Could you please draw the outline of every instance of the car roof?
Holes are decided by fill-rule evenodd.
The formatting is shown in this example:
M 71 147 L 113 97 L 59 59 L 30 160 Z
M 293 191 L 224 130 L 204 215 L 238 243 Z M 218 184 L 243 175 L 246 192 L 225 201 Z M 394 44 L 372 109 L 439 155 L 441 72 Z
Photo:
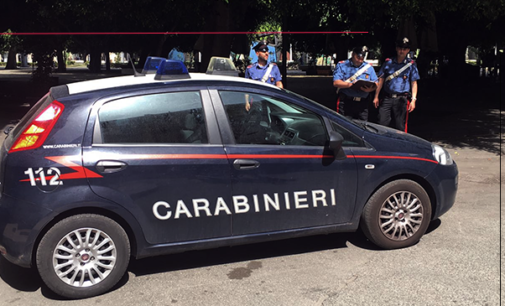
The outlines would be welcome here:
M 280 90 L 279 88 L 273 85 L 249 79 L 238 77 L 218 75 L 211 75 L 203 73 L 190 73 L 188 79 L 160 80 L 155 80 L 155 74 L 149 74 L 141 76 L 124 76 L 93 80 L 79 82 L 67 84 L 68 92 L 70 95 L 88 92 L 97 90 L 108 89 L 118 87 L 131 86 L 147 84 L 162 83 L 169 83 L 177 81 L 180 82 L 188 82 L 188 86 L 193 81 L 211 80 L 212 81 L 220 81 L 249 84 L 262 85 L 271 88 L 276 88 Z

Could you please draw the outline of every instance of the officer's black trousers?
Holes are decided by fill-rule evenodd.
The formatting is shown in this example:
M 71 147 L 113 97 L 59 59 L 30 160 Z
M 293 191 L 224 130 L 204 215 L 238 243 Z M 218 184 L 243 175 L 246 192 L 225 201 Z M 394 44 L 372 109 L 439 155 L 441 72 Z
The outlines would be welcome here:
M 396 98 L 386 97 L 384 99 L 381 103 L 379 109 L 379 124 L 386 126 L 390 125 L 392 118 L 394 118 L 394 127 L 399 130 L 405 131 L 405 120 L 407 111 L 407 107 L 408 101 L 406 97 L 401 96 Z
M 341 114 L 350 119 L 357 119 L 365 121 L 369 120 L 368 119 L 368 109 L 369 97 L 363 98 L 359 101 L 354 101 L 352 97 L 347 96 L 343 94 L 339 94 L 337 102 L 337 112 Z

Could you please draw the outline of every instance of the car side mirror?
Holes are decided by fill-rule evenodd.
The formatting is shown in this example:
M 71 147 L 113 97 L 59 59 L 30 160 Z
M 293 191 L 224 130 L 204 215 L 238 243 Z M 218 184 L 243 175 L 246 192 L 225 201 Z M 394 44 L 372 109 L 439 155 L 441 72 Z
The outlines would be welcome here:
M 334 131 L 330 131 L 329 136 L 330 136 L 329 147 L 335 157 L 335 159 L 345 159 L 346 157 L 344 150 L 342 148 L 342 144 L 344 139 L 342 135 L 339 133 Z

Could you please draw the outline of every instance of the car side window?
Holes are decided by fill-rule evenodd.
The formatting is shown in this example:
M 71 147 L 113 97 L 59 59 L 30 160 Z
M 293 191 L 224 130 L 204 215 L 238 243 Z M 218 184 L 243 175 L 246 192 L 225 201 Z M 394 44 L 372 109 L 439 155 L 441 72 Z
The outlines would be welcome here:
M 100 109 L 98 114 L 101 137 L 104 144 L 121 143 L 208 143 L 207 132 L 200 94 L 197 90 L 193 92 L 178 92 L 137 96 L 119 99 L 104 104 Z
M 341 134 L 344 139 L 342 146 L 347 147 L 365 147 L 364 141 L 359 137 L 345 129 L 339 125 L 333 122 L 332 123 L 333 130 Z
M 327 143 L 328 137 L 324 122 L 320 116 L 298 105 L 271 97 L 255 93 L 226 91 L 220 91 L 219 93 L 229 120 L 230 125 L 234 135 L 237 144 L 257 144 L 323 146 Z

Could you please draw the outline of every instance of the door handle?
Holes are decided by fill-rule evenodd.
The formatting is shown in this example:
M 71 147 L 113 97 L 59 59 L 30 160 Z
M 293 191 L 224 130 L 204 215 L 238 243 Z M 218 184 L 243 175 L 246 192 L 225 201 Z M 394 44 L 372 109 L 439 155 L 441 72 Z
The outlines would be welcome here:
M 99 161 L 96 165 L 97 170 L 102 173 L 114 173 L 123 170 L 128 166 L 125 162 L 117 161 Z
M 259 167 L 260 165 L 260 163 L 259 162 L 255 160 L 241 159 L 236 159 L 233 163 L 234 168 L 238 170 L 244 170 L 255 169 Z

